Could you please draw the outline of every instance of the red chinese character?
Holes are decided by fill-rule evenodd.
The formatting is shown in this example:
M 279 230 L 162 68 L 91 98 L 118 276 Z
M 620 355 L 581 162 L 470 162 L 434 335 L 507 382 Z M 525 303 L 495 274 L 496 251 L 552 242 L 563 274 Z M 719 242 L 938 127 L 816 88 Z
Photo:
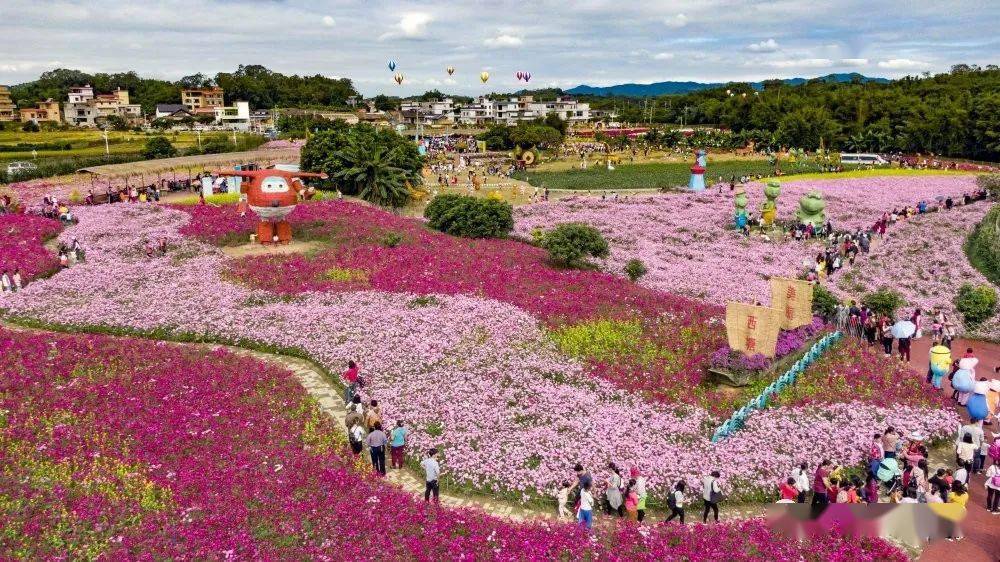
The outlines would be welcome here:
M 786 319 L 790 320 L 792 319 L 794 315 L 794 311 L 792 307 L 790 306 L 786 306 L 785 309 L 785 315 Z
M 786 298 L 790 300 L 795 300 L 796 296 L 796 291 L 794 286 L 788 286 L 786 289 Z
M 756 351 L 756 342 L 755 338 L 749 337 L 748 337 L 746 341 L 746 349 L 748 352 L 751 351 Z
M 749 316 L 747 320 L 747 329 L 755 329 L 757 324 L 757 320 L 755 316 Z

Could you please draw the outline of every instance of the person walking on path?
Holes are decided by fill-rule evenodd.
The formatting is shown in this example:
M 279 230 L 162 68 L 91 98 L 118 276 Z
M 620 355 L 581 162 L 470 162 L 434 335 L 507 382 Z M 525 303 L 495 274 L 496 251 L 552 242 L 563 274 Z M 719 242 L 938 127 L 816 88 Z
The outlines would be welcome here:
M 622 478 L 619 470 L 614 463 L 610 463 L 608 468 L 611 472 L 606 482 L 606 489 L 605 494 L 609 509 L 609 513 L 616 513 L 620 517 L 624 517 L 624 508 L 622 492 L 623 484 Z
M 438 452 L 436 448 L 431 448 L 428 452 L 427 457 L 421 461 L 421 466 L 425 473 L 425 487 L 424 498 L 425 502 L 429 502 L 432 495 L 435 503 L 439 503 L 439 481 L 440 467 L 438 462 L 435 458 Z
M 593 526 L 593 509 L 594 499 L 590 491 L 592 485 L 592 481 L 587 481 L 582 486 L 580 490 L 580 495 L 578 515 L 578 523 L 590 530 Z
M 373 466 L 376 472 L 383 476 L 387 475 L 385 461 L 386 453 L 385 448 L 388 441 L 380 422 L 376 422 L 373 426 L 371 431 L 366 438 L 365 441 L 369 448 Z
M 714 512 L 714 521 L 719 522 L 719 509 L 718 505 L 722 498 L 721 489 L 718 481 L 721 475 L 719 471 L 711 471 L 710 475 L 705 477 L 703 481 L 703 497 L 704 503 L 703 522 L 707 523 L 708 517 L 710 511 Z
M 347 370 L 343 373 L 342 378 L 347 382 L 347 386 L 345 394 L 345 403 L 350 404 L 359 387 L 359 370 L 355 361 L 349 360 Z
M 391 430 L 391 440 L 390 444 L 391 458 L 391 468 L 396 469 L 402 469 L 404 460 L 405 448 L 405 440 L 407 431 L 402 420 L 398 420 L 395 427 Z
M 636 508 L 637 510 L 637 521 L 641 523 L 644 519 L 645 515 L 647 497 L 646 478 L 642 475 L 637 467 L 633 466 L 630 471 L 630 478 L 634 483 L 632 488 L 637 497 L 638 501 Z
M 680 524 L 684 524 L 684 517 L 685 513 L 684 509 L 685 503 L 685 497 L 684 493 L 686 488 L 686 483 L 681 479 L 675 486 L 671 494 L 668 498 L 668 505 L 671 511 L 670 515 L 664 520 L 668 522 L 679 516 Z
M 1000 515 L 1000 466 L 994 462 L 986 471 L 984 484 L 987 492 L 986 503 L 986 510 L 995 515 Z

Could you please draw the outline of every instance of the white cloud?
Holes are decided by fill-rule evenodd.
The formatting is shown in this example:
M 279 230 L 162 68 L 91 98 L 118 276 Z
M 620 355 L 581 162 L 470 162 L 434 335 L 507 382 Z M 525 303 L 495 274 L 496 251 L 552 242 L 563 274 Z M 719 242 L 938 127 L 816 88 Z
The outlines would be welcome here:
M 669 28 L 676 29 L 681 28 L 687 25 L 688 19 L 686 15 L 681 13 L 674 16 L 666 18 L 663 21 L 664 25 Z
M 746 49 L 753 52 L 773 52 L 777 51 L 779 47 L 777 42 L 772 38 L 748 45 Z
M 926 69 L 930 67 L 929 63 L 908 59 L 889 59 L 891 60 L 877 62 L 877 66 L 880 68 L 894 70 L 919 70 Z
M 501 48 L 505 47 L 510 48 L 522 46 L 524 42 L 522 38 L 518 36 L 507 34 L 501 34 L 494 37 L 485 39 L 483 43 L 486 47 Z
M 865 58 L 844 58 L 839 61 L 841 65 L 850 66 L 864 66 L 869 64 L 869 59 Z
M 336 25 L 336 23 L 335 19 L 331 16 L 327 15 L 322 18 L 322 24 L 327 27 L 332 27 Z
M 808 58 L 804 59 L 795 59 L 768 61 L 763 64 L 775 68 L 823 68 L 833 66 L 834 62 L 830 59 L 822 58 Z
M 670 60 L 674 58 L 674 53 L 661 52 L 656 54 L 652 58 L 655 60 Z
M 430 14 L 421 12 L 412 12 L 403 14 L 398 24 L 394 25 L 394 30 L 383 34 L 378 38 L 381 40 L 398 37 L 411 38 L 419 38 L 425 36 L 427 25 L 434 19 Z

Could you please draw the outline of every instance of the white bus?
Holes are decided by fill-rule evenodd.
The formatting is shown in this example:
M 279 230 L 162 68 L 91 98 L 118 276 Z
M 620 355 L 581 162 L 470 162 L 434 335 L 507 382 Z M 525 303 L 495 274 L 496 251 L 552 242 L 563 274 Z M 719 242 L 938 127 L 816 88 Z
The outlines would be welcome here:
M 866 165 L 886 165 L 890 163 L 877 154 L 853 153 L 840 153 L 840 160 L 841 164 Z

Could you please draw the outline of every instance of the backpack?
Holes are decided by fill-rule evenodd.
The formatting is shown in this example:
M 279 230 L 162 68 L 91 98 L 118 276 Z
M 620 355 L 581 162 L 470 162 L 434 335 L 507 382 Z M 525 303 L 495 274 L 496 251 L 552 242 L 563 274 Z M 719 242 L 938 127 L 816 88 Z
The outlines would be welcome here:
M 994 442 L 989 446 L 988 453 L 991 458 L 995 461 L 1000 461 L 1000 440 L 994 440 Z
M 668 506 L 671 510 L 675 510 L 677 506 L 676 501 L 676 497 L 674 491 L 671 491 L 671 492 L 668 497 Z
M 869 454 L 869 460 L 881 460 L 883 457 L 882 451 L 877 445 L 873 443 L 870 449 Z

